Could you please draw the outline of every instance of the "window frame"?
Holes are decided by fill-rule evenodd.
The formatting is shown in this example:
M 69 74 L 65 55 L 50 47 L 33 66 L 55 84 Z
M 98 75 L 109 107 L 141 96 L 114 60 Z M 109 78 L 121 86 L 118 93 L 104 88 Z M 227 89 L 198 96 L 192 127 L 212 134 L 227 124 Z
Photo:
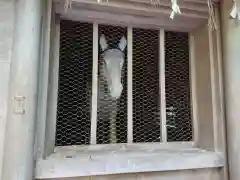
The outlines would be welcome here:
M 198 106 L 204 106 L 197 101 L 198 96 L 196 77 L 200 75 L 196 71 L 198 59 L 196 55 L 198 51 L 195 46 L 197 41 L 196 32 L 189 33 L 190 88 L 191 94 L 193 130 L 193 135 L 194 141 L 186 142 L 147 143 L 90 145 L 82 146 L 55 147 L 55 140 L 56 114 L 52 110 L 57 104 L 57 95 L 56 90 L 58 79 L 59 44 L 60 24 L 60 17 L 70 18 L 65 12 L 57 14 L 55 4 L 50 1 L 45 2 L 44 7 L 44 11 L 42 35 L 41 62 L 39 70 L 38 108 L 36 142 L 35 147 L 36 171 L 35 178 L 39 179 L 87 176 L 98 175 L 104 175 L 120 173 L 133 173 L 151 171 L 164 171 L 190 169 L 222 167 L 225 165 L 225 154 L 224 149 L 219 149 L 224 140 L 214 134 L 221 134 L 215 130 L 223 131 L 223 118 L 220 111 L 220 115 L 214 114 L 215 121 L 212 120 L 208 123 L 213 123 L 214 143 L 213 148 L 205 146 L 206 139 L 202 139 L 203 133 L 199 124 L 203 119 L 199 119 Z M 78 159 L 77 156 L 82 157 L 86 152 L 90 159 L 87 163 L 95 163 L 91 158 L 91 150 L 97 150 L 101 158 L 109 158 L 109 155 L 105 156 L 101 156 L 101 152 L 106 152 L 122 149 L 133 151 L 134 156 L 144 149 L 143 156 L 149 150 L 159 150 L 156 159 L 147 159 L 153 164 L 157 163 L 158 169 L 154 169 L 150 167 L 139 169 L 134 169 L 122 170 L 121 163 L 114 162 L 114 166 L 118 167 L 118 169 L 101 172 L 83 174 L 82 169 L 86 165 L 82 158 Z M 211 51 L 209 61 L 211 61 L 210 71 L 218 73 L 215 77 L 211 77 L 211 85 L 216 83 L 221 77 L 221 68 L 215 70 L 212 66 L 217 62 L 219 67 L 221 66 L 221 58 L 218 51 L 216 62 L 213 56 L 213 45 L 209 42 Z M 107 163 L 99 162 L 95 170 L 100 170 Z M 123 159 L 128 160 L 127 157 L 133 157 L 126 151 L 123 155 Z M 217 87 L 211 89 L 211 95 L 216 96 Z M 208 32 L 209 37 L 209 41 L 213 41 L 212 36 L 212 32 Z M 124 24 L 132 27 L 140 27 L 135 24 Z M 140 156 L 139 159 L 142 162 L 146 162 L 146 160 Z M 213 102 L 210 108 L 217 108 Z M 91 21 L 94 23 L 100 23 L 96 17 L 96 21 Z M 63 152 L 67 148 L 70 154 Z M 106 19 L 105 23 L 113 24 Z M 216 122 L 218 117 L 221 117 L 220 121 Z M 220 90 L 222 93 L 222 85 L 220 84 Z M 209 151 L 204 150 L 199 148 L 209 149 Z M 219 45 L 217 43 L 217 49 L 220 49 Z M 78 17 L 71 20 L 78 20 Z M 155 29 L 160 29 L 158 25 Z M 60 152 L 61 156 L 56 156 Z M 219 104 L 223 105 L 222 100 Z M 219 42 L 219 36 L 216 40 Z
M 51 32 L 46 40 L 43 44 L 48 44 L 47 40 L 49 40 L 50 51 L 47 57 L 43 57 L 43 62 L 48 65 L 42 66 L 42 71 L 40 71 L 40 77 L 48 81 L 44 83 L 49 85 L 40 87 L 40 93 L 39 97 L 43 98 L 46 103 L 44 104 L 40 104 L 40 109 L 46 109 L 46 118 L 38 116 L 38 123 L 41 118 L 41 124 L 45 122 L 44 128 L 38 128 L 38 136 L 40 136 L 41 144 L 39 156 L 46 157 L 53 153 L 55 148 L 56 115 L 57 100 L 59 56 L 60 36 L 60 19 L 63 18 L 65 19 L 65 15 L 61 15 L 57 14 L 53 4 L 48 3 L 48 15 L 51 11 L 52 18 L 46 20 L 45 25 L 50 23 L 50 27 L 44 27 L 43 32 L 47 30 L 47 33 Z M 160 106 L 161 136 L 162 141 L 158 143 L 132 143 L 135 144 L 144 144 L 147 148 L 156 147 L 157 144 L 162 148 L 172 147 L 181 148 L 190 148 L 197 147 L 198 136 L 197 117 L 196 89 L 195 78 L 194 49 L 192 44 L 194 40 L 190 32 L 189 35 L 189 60 L 190 68 L 189 66 L 190 95 L 190 99 L 191 107 L 193 139 L 192 141 L 172 142 L 167 142 L 166 114 L 165 93 L 165 56 L 164 29 L 159 29 L 157 26 L 155 29 L 159 30 L 159 62 L 160 73 L 159 71 L 160 89 L 159 95 L 160 101 Z M 98 23 L 92 21 L 93 25 L 93 69 L 92 73 L 93 77 L 92 84 L 92 97 L 91 130 L 90 145 L 82 145 L 85 146 L 89 146 L 96 145 L 97 111 L 97 103 L 92 103 L 97 100 L 97 81 L 98 59 Z M 128 111 L 128 144 L 131 144 L 133 140 L 132 123 L 132 56 L 132 31 L 133 27 L 129 24 L 124 24 L 127 26 L 128 38 L 128 56 L 127 54 L 128 62 L 128 101 L 127 105 Z M 41 95 L 41 93 L 47 91 L 47 93 Z M 106 143 L 102 146 L 108 146 Z

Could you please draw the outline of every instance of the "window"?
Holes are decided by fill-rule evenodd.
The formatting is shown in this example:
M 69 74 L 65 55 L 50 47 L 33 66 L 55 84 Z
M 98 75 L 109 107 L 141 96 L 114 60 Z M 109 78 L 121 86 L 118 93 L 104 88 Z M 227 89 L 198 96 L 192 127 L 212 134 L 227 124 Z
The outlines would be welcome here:
M 190 83 L 189 68 L 189 54 L 188 33 L 166 31 L 155 29 L 146 29 L 88 23 L 76 21 L 64 20 L 60 20 L 60 46 L 59 67 L 58 90 L 57 116 L 56 127 L 56 138 L 55 142 L 56 146 L 80 145 L 101 144 L 128 143 L 146 143 L 187 142 L 193 142 L 193 124 L 192 120 Z M 100 44 L 99 37 L 104 34 L 108 45 L 108 49 L 118 49 L 118 45 L 123 35 L 127 40 L 127 47 L 123 49 L 124 61 L 121 71 L 121 83 L 123 87 L 121 95 L 117 101 L 109 99 L 108 84 L 101 74 L 104 61 L 103 51 L 100 45 L 96 49 L 96 43 Z
M 85 6 L 87 3 L 74 2 L 71 10 L 66 13 L 60 1 L 56 0 L 57 2 L 51 10 L 54 16 L 56 12 L 62 17 L 52 18 L 52 23 L 48 12 L 45 19 L 44 44 L 44 56 L 40 73 L 38 123 L 38 158 L 36 168 L 36 179 L 42 179 L 102 175 L 110 174 L 164 171 L 187 169 L 222 167 L 224 163 L 221 154 L 211 151 L 206 151 L 198 148 L 214 149 L 216 138 L 219 143 L 219 135 L 224 133 L 215 132 L 221 124 L 213 112 L 215 89 L 218 76 L 213 76 L 214 70 L 212 66 L 217 67 L 219 59 L 214 59 L 213 48 L 204 37 L 208 37 L 207 28 L 190 34 L 176 31 L 178 29 L 189 31 L 190 25 L 195 27 L 194 23 L 189 24 L 187 29 L 182 21 L 175 21 L 164 18 L 159 20 L 157 16 L 145 17 L 139 15 L 143 10 L 135 9 L 134 12 L 124 11 L 116 5 L 113 9 L 102 4 L 102 11 L 98 10 L 99 5 Z M 121 71 L 121 79 L 122 89 L 120 98 L 114 103 L 107 101 L 107 106 L 100 99 L 106 97 L 101 93 L 110 92 L 100 75 L 104 61 L 103 55 L 107 50 L 113 48 L 122 51 L 123 59 Z M 100 38 L 103 33 L 108 44 L 107 48 L 100 46 Z M 127 39 L 127 45 L 123 50 L 118 46 L 123 36 Z M 164 30 L 163 27 L 175 29 L 175 31 Z M 119 15 L 113 11 L 118 10 Z M 109 111 L 114 113 L 108 115 Z M 162 17 L 159 10 L 159 17 Z

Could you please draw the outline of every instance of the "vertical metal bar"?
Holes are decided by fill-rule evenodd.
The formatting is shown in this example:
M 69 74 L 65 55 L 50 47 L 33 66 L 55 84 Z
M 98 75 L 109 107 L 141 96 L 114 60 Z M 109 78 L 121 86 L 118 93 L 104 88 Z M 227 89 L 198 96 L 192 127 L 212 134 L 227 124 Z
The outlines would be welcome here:
M 159 67 L 160 71 L 159 76 L 160 82 L 160 99 L 161 105 L 160 103 L 161 109 L 160 117 L 161 121 L 161 141 L 164 143 L 168 142 L 167 141 L 167 134 L 166 111 L 166 106 L 165 89 L 165 33 L 163 29 L 161 29 L 159 33 L 159 41 L 160 47 L 159 45 L 160 51 L 159 56 L 160 64 L 159 62 L 160 68 Z
M 92 79 L 92 90 L 91 115 L 91 144 L 96 144 L 97 122 L 97 112 L 98 88 L 98 24 L 94 23 L 93 26 L 93 62 Z
M 194 145 L 197 145 L 199 140 L 198 135 L 198 107 L 197 98 L 196 81 L 196 73 L 195 56 L 195 50 L 194 41 L 194 37 L 191 33 L 189 36 L 189 46 L 190 52 L 189 56 L 190 66 L 190 76 L 191 92 L 191 96 L 192 112 L 192 116 L 193 122 L 192 120 L 193 126 L 193 137 Z
M 127 61 L 128 65 L 127 71 L 128 73 L 128 84 L 127 82 L 128 90 L 128 143 L 132 143 L 133 141 L 133 102 L 132 85 L 132 27 L 128 27 L 128 46 L 128 63 Z

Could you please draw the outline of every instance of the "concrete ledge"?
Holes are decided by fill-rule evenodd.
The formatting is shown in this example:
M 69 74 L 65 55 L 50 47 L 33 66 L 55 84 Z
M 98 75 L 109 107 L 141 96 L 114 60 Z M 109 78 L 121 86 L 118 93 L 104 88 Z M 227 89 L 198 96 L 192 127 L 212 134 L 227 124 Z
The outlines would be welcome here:
M 55 152 L 45 160 L 41 159 L 37 162 L 35 178 L 39 179 L 77 177 L 103 175 L 127 173 L 148 172 L 155 172 L 176 170 L 205 168 L 224 167 L 224 159 L 221 153 L 207 151 L 195 148 L 178 150 L 168 149 L 156 149 L 158 150 L 150 149 L 130 149 L 128 148 L 116 150 L 111 149 L 99 151 L 97 150 L 85 151 L 76 147 L 64 147 L 60 148 L 57 148 Z

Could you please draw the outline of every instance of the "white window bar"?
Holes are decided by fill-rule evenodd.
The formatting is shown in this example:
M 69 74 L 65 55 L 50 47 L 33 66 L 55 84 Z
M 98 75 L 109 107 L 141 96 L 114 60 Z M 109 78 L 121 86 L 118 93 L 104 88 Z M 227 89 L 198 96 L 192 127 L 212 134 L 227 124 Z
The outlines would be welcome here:
M 190 75 L 191 93 L 191 99 L 192 107 L 192 111 L 193 135 L 193 140 L 196 145 L 198 142 L 198 120 L 197 111 L 198 107 L 197 103 L 196 86 L 196 75 L 195 54 L 194 37 L 191 33 L 189 36 L 189 40 L 190 58 L 189 56 L 190 64 Z
M 163 29 L 162 28 L 159 32 L 159 45 L 160 43 L 159 50 L 159 58 L 160 64 L 159 62 L 160 68 L 159 67 L 160 71 L 159 76 L 160 82 L 160 104 L 161 110 L 160 114 L 161 126 L 161 142 L 166 143 L 167 141 L 167 130 L 166 113 L 166 106 L 165 89 L 165 33 Z
M 128 132 L 127 136 L 128 138 L 127 142 L 130 143 L 134 142 L 133 141 L 133 101 L 132 84 L 132 27 L 128 27 L 127 40 L 128 43 L 127 48 L 128 48 L 127 50 L 128 56 L 127 54 L 128 63 L 127 61 L 128 65 L 127 69 L 128 75 L 127 74 L 128 79 L 127 85 L 128 87 L 128 112 Z
M 93 62 L 92 79 L 92 93 L 91 114 L 91 144 L 96 144 L 97 123 L 97 111 L 98 89 L 98 24 L 94 23 L 93 26 Z

